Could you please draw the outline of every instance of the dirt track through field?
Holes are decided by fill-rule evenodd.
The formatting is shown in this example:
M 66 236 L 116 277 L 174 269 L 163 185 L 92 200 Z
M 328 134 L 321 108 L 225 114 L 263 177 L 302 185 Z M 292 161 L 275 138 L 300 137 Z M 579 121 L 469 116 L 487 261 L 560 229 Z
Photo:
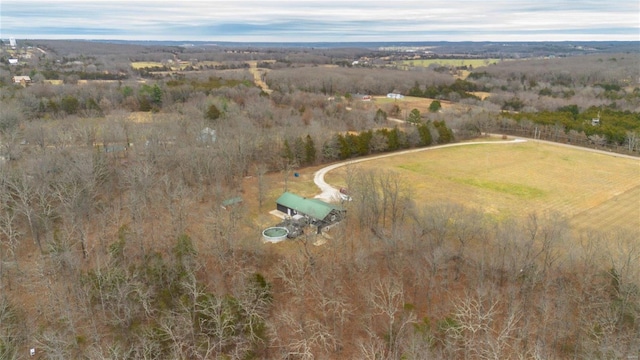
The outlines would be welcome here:
M 263 81 L 262 77 L 263 71 L 266 75 L 266 73 L 268 69 L 257 68 L 257 61 L 251 61 L 247 63 L 250 65 L 250 69 L 249 69 L 252 74 L 254 78 L 254 83 L 258 86 L 266 93 L 271 94 L 273 90 L 269 88 L 267 84 Z

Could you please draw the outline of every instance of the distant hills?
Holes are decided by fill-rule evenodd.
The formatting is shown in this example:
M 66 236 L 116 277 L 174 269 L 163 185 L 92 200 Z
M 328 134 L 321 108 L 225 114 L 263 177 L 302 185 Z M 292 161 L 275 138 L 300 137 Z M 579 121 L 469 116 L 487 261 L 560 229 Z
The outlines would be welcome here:
M 426 49 L 435 54 L 454 54 L 475 55 L 479 56 L 501 54 L 521 54 L 529 56 L 536 55 L 574 55 L 594 53 L 607 53 L 636 52 L 640 51 L 640 41 L 573 41 L 551 42 L 449 42 L 445 41 L 439 42 L 406 42 L 400 41 L 394 42 L 247 42 L 201 41 L 138 41 L 116 40 L 89 40 L 93 42 L 150 46 L 208 47 L 247 48 L 312 48 L 316 49 L 355 48 L 375 50 L 387 50 L 392 49 L 410 51 L 414 49 Z

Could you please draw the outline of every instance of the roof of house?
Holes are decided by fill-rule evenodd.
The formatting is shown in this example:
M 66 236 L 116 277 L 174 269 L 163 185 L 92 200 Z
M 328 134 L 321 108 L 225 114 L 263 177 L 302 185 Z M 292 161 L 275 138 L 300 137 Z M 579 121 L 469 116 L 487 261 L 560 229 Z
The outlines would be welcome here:
M 30 82 L 31 80 L 32 79 L 28 76 L 14 76 L 13 78 L 14 82 L 22 82 L 20 81 Z
M 276 203 L 295 210 L 300 213 L 304 214 L 319 220 L 323 220 L 334 210 L 342 211 L 344 209 L 340 206 L 324 202 L 318 199 L 310 199 L 304 198 L 289 192 L 284 192 L 276 201 Z

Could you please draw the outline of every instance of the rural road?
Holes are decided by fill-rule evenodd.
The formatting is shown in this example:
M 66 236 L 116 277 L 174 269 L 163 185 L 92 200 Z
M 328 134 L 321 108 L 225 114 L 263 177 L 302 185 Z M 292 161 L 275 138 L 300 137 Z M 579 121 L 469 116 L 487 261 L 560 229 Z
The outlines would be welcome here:
M 337 168 L 362 162 L 400 155 L 408 154 L 423 151 L 433 150 L 451 147 L 481 144 L 497 145 L 498 144 L 515 144 L 529 141 L 564 147 L 568 147 L 580 150 L 602 154 L 610 156 L 633 159 L 640 161 L 640 158 L 628 155 L 621 154 L 600 150 L 587 148 L 565 144 L 542 140 L 519 138 L 514 138 L 513 140 L 497 141 L 485 141 L 477 142 L 455 143 L 407 150 L 391 153 L 345 161 L 327 166 L 314 173 L 314 182 L 322 192 L 314 197 L 329 202 L 340 201 L 341 199 L 339 190 L 327 183 L 324 178 L 327 173 Z M 497 134 L 488 134 L 493 137 L 502 136 Z

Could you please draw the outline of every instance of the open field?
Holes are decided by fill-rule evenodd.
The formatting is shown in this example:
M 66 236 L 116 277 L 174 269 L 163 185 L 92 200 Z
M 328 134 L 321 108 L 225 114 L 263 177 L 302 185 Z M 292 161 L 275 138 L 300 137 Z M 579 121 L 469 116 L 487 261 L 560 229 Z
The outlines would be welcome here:
M 395 103 L 400 107 L 403 117 L 407 115 L 412 110 L 415 108 L 419 110 L 423 114 L 429 113 L 429 107 L 434 100 L 435 99 L 416 97 L 406 96 L 402 99 L 392 99 L 385 96 L 373 96 L 373 99 L 378 106 L 386 104 Z M 467 110 L 468 106 L 463 104 L 455 103 L 445 100 L 439 100 L 443 109 L 448 109 L 455 108 L 463 110 Z
M 466 66 L 479 67 L 497 63 L 500 62 L 500 59 L 419 59 L 417 60 L 406 60 L 397 62 L 397 66 L 423 67 L 428 67 L 433 64 L 437 64 L 443 66 L 452 66 L 459 67 Z
M 130 66 L 134 69 L 148 68 L 155 67 L 160 67 L 164 66 L 164 64 L 160 62 L 141 61 L 143 62 L 132 62 Z
M 161 62 L 145 61 L 140 62 L 132 62 L 131 67 L 136 70 L 146 68 L 162 67 L 166 65 L 171 67 L 170 68 L 175 71 L 179 70 L 183 70 L 191 64 L 190 62 L 184 61 L 177 63 L 176 62 L 168 64 L 165 64 Z M 217 62 L 209 62 L 214 64 Z
M 532 213 L 543 214 L 557 214 L 566 218 L 575 229 L 581 230 L 628 231 L 640 234 L 640 160 L 616 158 L 601 154 L 588 153 L 580 150 L 530 142 L 505 145 L 483 145 L 448 148 L 397 156 L 361 163 L 355 166 L 364 169 L 388 169 L 397 173 L 410 185 L 416 204 L 452 202 L 479 209 L 497 219 L 526 216 Z M 344 186 L 346 168 L 341 168 L 327 174 L 327 182 L 335 186 Z

